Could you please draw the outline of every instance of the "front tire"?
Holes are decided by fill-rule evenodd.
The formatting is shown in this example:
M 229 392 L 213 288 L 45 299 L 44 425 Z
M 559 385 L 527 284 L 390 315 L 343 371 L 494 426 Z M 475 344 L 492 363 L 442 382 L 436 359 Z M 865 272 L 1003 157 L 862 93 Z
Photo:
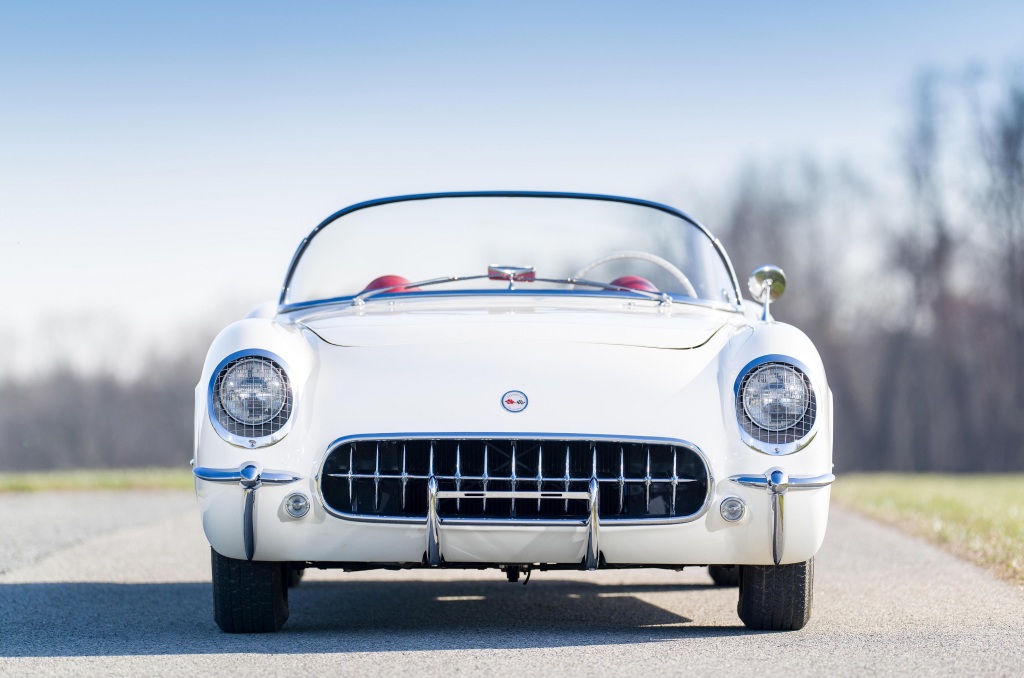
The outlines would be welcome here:
M 211 549 L 214 608 L 215 622 L 226 633 L 257 633 L 278 631 L 289 617 L 287 593 L 287 577 L 282 563 L 238 560 L 226 557 Z
M 747 627 L 754 630 L 798 630 L 804 627 L 810 619 L 813 595 L 813 558 L 805 562 L 776 566 L 763 566 L 759 565 L 739 566 L 739 594 L 738 613 L 740 618 Z

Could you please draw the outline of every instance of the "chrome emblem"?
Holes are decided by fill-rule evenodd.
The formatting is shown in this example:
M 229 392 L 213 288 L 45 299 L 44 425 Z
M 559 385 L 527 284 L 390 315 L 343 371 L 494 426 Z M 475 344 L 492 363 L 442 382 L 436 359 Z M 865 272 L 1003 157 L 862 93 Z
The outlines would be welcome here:
M 528 406 L 528 399 L 524 392 L 514 390 L 505 393 L 501 399 L 502 407 L 508 411 L 513 413 L 522 411 Z

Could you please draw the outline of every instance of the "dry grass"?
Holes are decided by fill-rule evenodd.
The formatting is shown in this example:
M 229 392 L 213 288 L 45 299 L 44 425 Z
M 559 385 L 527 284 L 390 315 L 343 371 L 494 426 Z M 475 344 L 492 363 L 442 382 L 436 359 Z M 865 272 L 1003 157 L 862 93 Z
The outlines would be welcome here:
M 79 490 L 170 490 L 193 489 L 192 475 L 189 468 L 162 468 L 152 467 L 140 469 L 102 469 L 32 472 L 0 473 L 0 492 L 72 491 Z
M 885 474 L 853 474 L 843 476 L 835 483 L 832 496 L 838 503 L 908 532 L 925 538 L 969 560 L 989 568 L 1001 576 L 1024 588 L 1024 474 L 981 475 Z

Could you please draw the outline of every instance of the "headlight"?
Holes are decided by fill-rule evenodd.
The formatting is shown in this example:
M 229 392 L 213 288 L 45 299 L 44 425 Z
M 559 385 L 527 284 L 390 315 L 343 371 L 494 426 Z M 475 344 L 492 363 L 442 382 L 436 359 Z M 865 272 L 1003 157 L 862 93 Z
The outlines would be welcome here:
M 736 409 L 743 431 L 756 441 L 777 447 L 763 451 L 785 454 L 796 450 L 790 445 L 808 436 L 816 420 L 816 400 L 814 391 L 804 371 L 795 365 L 785 362 L 762 359 L 761 363 L 747 368 L 740 380 L 736 396 Z
M 249 447 L 258 447 L 276 442 L 281 436 L 271 437 L 282 429 L 290 418 L 292 406 L 292 393 L 287 373 L 280 363 L 266 355 L 251 353 L 243 356 L 229 358 L 216 372 L 210 394 L 212 415 L 219 433 L 231 442 Z
M 809 403 L 809 390 L 802 374 L 790 366 L 776 363 L 766 365 L 753 371 L 746 380 L 742 398 L 744 411 L 754 424 L 769 431 L 781 431 L 796 425 L 805 414 Z

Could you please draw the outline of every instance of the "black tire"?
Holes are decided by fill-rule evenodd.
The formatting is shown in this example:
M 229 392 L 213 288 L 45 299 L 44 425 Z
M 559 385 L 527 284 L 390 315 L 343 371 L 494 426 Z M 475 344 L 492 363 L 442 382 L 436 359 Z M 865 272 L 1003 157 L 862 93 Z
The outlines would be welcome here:
M 217 625 L 226 633 L 257 633 L 278 631 L 289 617 L 286 574 L 282 563 L 238 560 L 226 557 L 211 549 L 214 607 L 214 615 Z
M 716 585 L 722 587 L 737 587 L 739 583 L 739 566 L 733 565 L 729 566 L 725 565 L 710 565 L 708 568 L 709 575 Z
M 807 562 L 776 566 L 739 566 L 739 594 L 738 613 L 741 620 L 749 629 L 781 631 L 802 629 L 811 617 L 813 593 L 813 558 Z

